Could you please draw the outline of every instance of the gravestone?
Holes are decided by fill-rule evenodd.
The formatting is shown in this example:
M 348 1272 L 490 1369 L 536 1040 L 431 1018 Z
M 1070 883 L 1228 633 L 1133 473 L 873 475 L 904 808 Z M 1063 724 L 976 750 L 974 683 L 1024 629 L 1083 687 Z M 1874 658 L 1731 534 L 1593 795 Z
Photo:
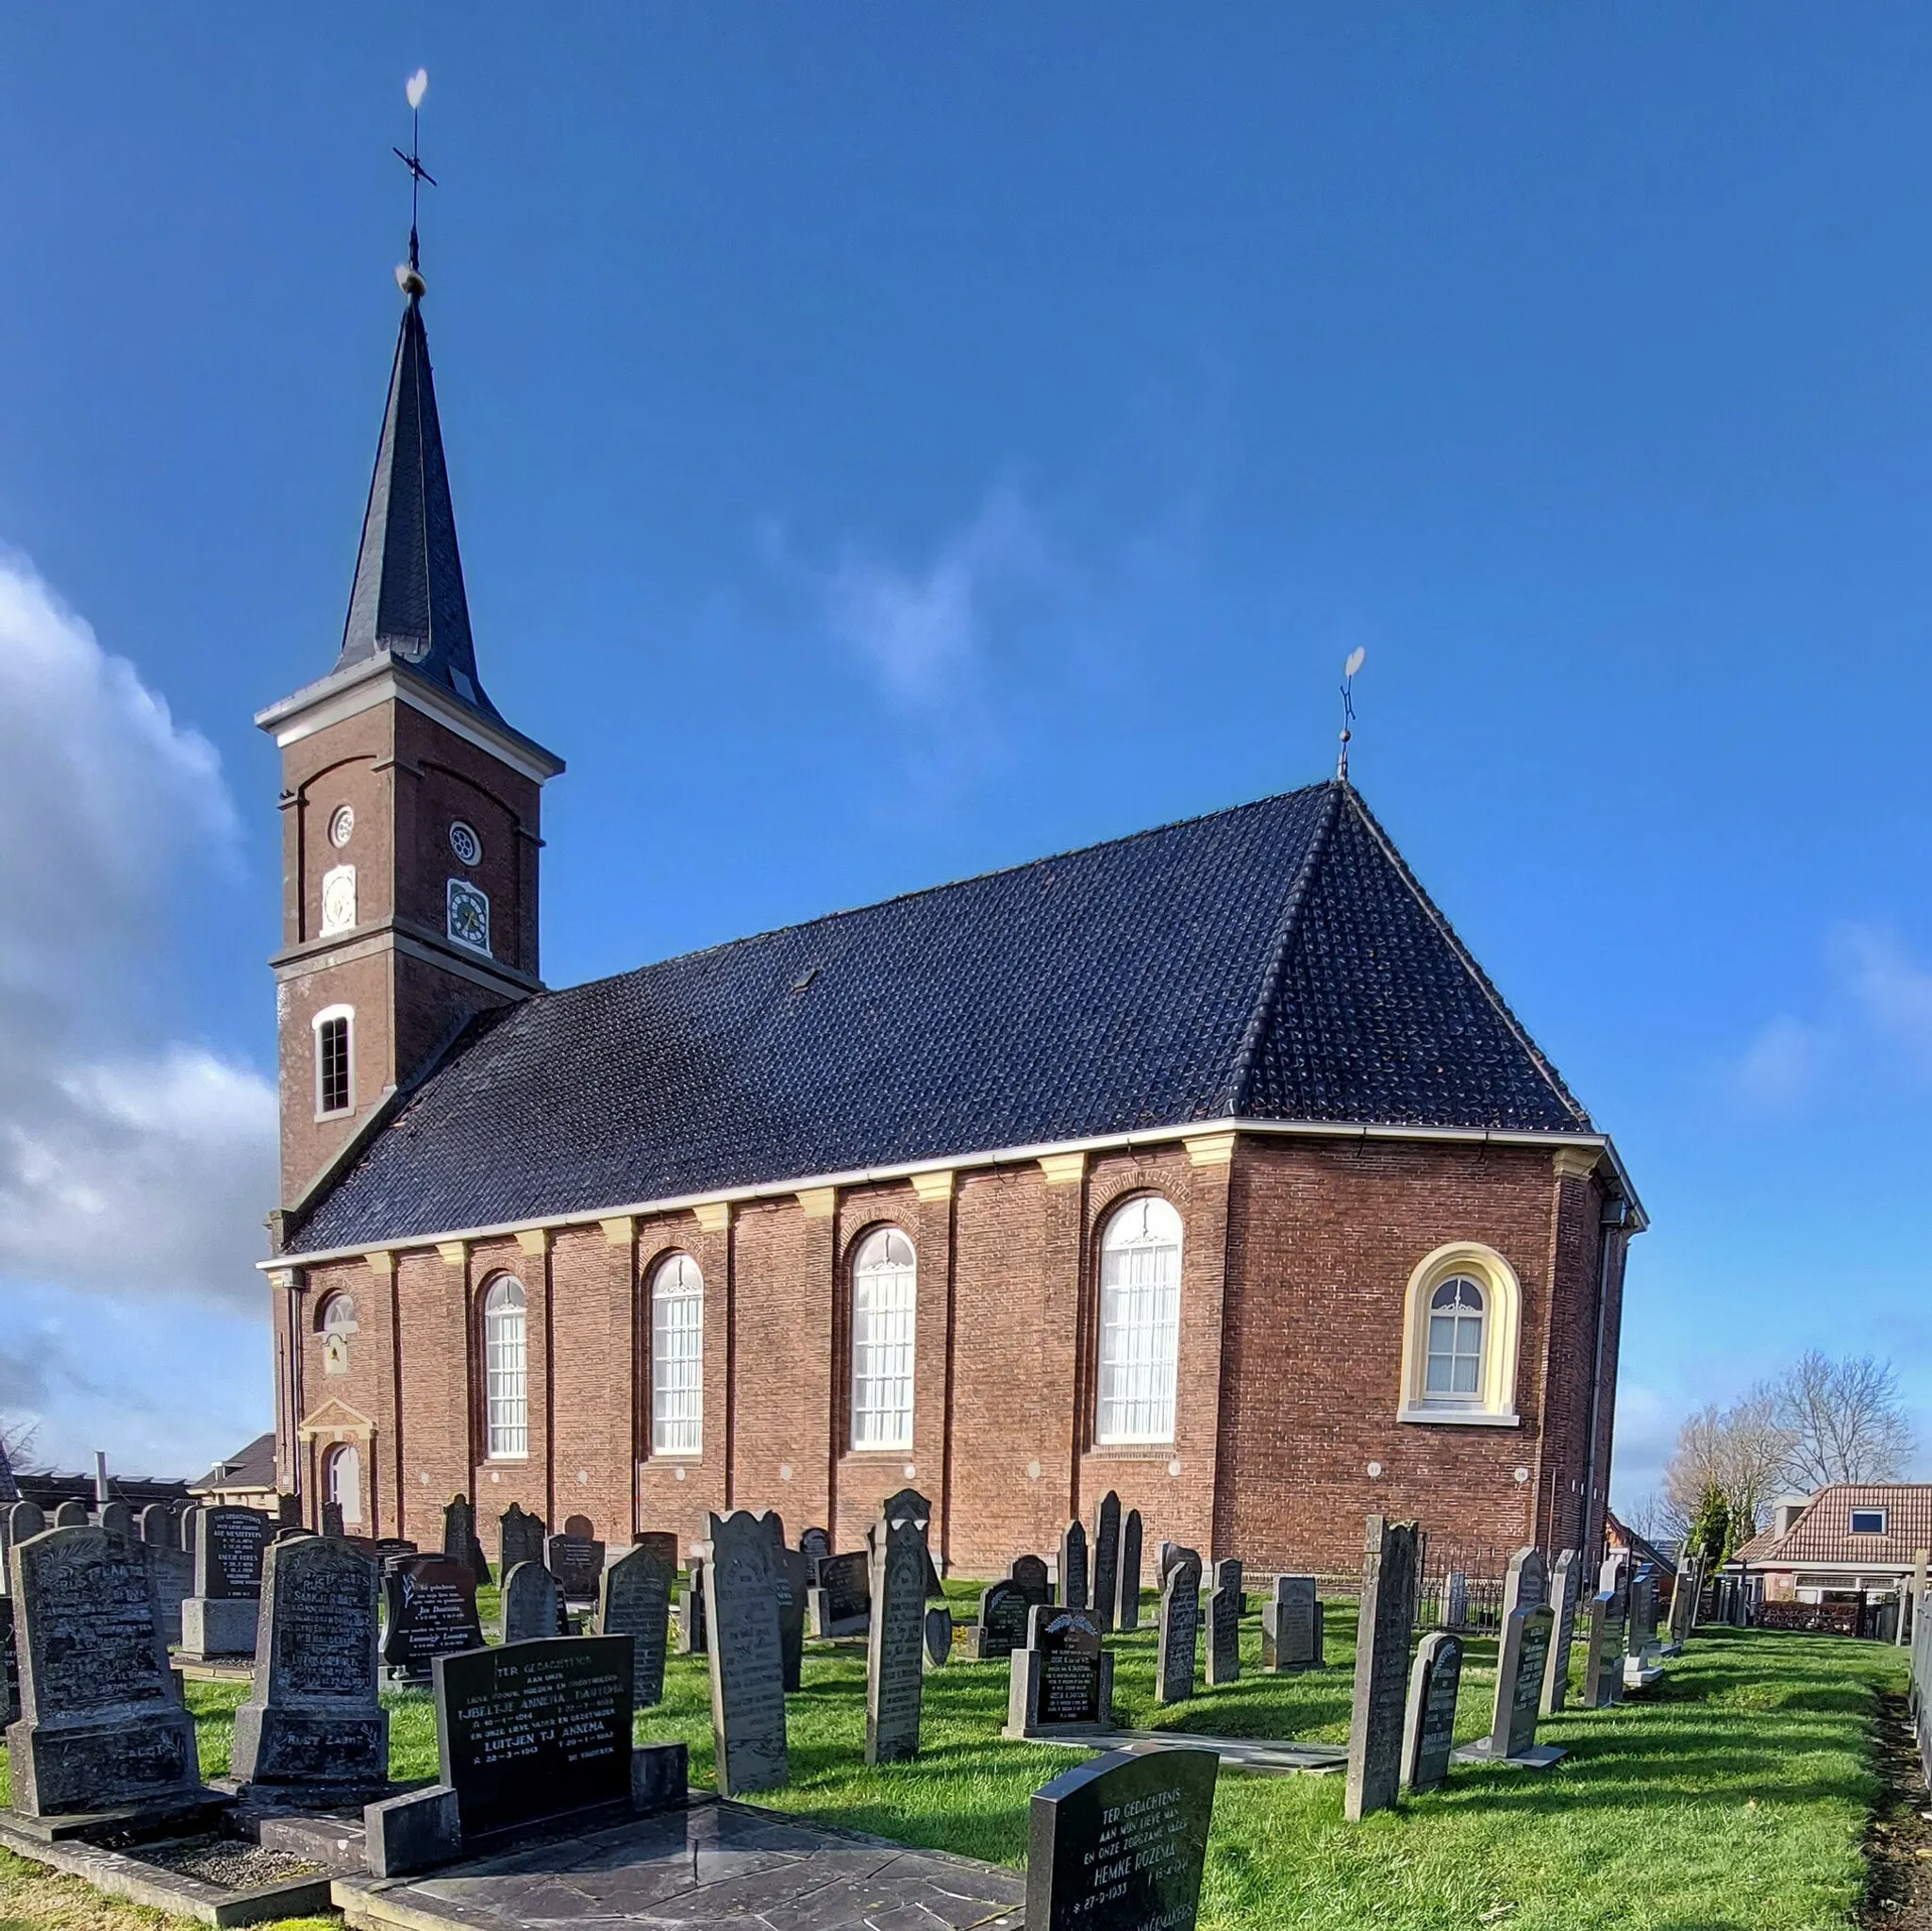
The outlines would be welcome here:
M 868 1530 L 872 1559 L 872 1614 L 868 1637 L 867 1668 L 866 1762 L 870 1765 L 910 1759 L 918 1755 L 923 1697 L 926 1540 L 932 1507 L 925 1497 L 908 1488 L 883 1502 L 880 1520 Z
M 567 1636 L 571 1633 L 562 1584 L 541 1563 L 523 1562 L 512 1568 L 504 1579 L 501 1595 L 502 1640 L 506 1645 Z
M 818 1583 L 807 1594 L 811 1635 L 820 1639 L 866 1634 L 871 1621 L 870 1555 L 865 1551 L 825 1556 L 818 1564 Z
M 1456 1570 L 1448 1573 L 1445 1582 L 1444 1600 L 1444 1622 L 1449 1628 L 1459 1629 L 1466 1627 L 1468 1623 L 1468 1579 L 1465 1571 Z
M 677 1650 L 680 1655 L 706 1655 L 708 1649 L 706 1618 L 702 1557 L 692 1557 L 688 1565 L 686 1581 L 680 1590 Z
M 811 1526 L 803 1531 L 798 1541 L 798 1552 L 804 1556 L 808 1563 L 813 1564 L 834 1553 L 829 1532 L 823 1527 Z
M 1541 1552 L 1533 1545 L 1525 1545 L 1513 1552 L 1507 1566 L 1498 1630 L 1507 1627 L 1508 1618 L 1517 1608 L 1540 1607 L 1547 1599 L 1547 1575 Z
M 1414 1523 L 1394 1523 L 1372 1515 L 1367 1523 L 1344 1798 L 1344 1818 L 1353 1823 L 1394 1803 L 1399 1786 L 1409 1642 L 1415 1613 L 1418 1573 L 1418 1526 Z
M 1167 1570 L 1160 1600 L 1157 1658 L 1156 1698 L 1162 1704 L 1186 1700 L 1194 1693 L 1197 1640 L 1200 1618 L 1200 1558 L 1193 1552 L 1182 1549 Z
M 13 1546 L 45 1531 L 48 1525 L 44 1515 L 38 1506 L 26 1501 L 17 1501 L 0 1507 L 0 1594 L 10 1593 L 10 1563 L 7 1554 Z
M 1262 1605 L 1261 1667 L 1271 1673 L 1290 1673 L 1323 1666 L 1324 1608 L 1316 1594 L 1316 1582 L 1314 1576 L 1277 1575 L 1273 1598 Z
M 784 1683 L 787 1693 L 797 1693 L 802 1688 L 802 1663 L 811 1562 L 801 1551 L 781 1547 L 775 1553 L 775 1571 L 777 1579 Z
M 247 1785 L 371 1794 L 388 1784 L 389 1717 L 378 1702 L 377 1568 L 337 1539 L 310 1538 L 274 1544 L 267 1554 L 261 1585 L 262 1628 L 250 1696 L 236 1711 L 231 1764 L 233 1776 Z
M 924 1639 L 925 1663 L 928 1668 L 940 1668 L 951 1660 L 955 1624 L 950 1607 L 940 1606 L 927 1608 L 924 1613 Z
M 1060 1540 L 1058 1566 L 1058 1601 L 1062 1607 L 1088 1608 L 1089 1586 L 1088 1544 L 1084 1525 L 1076 1520 L 1069 1523 Z
M 201 1797 L 194 1723 L 182 1704 L 179 1679 L 170 1667 L 139 1555 L 123 1540 L 89 1524 L 55 1529 L 15 1545 L 9 1556 L 21 1716 L 7 1731 L 14 1810 L 37 1818 L 133 1806 L 178 1809 Z
M 1194 1931 L 1220 1759 L 1213 1750 L 1140 1746 L 1100 1757 L 1059 1775 L 1034 1795 L 1030 1806 L 1024 1923 L 1028 1931 Z
M 1609 1614 L 1614 1601 L 1611 1591 L 1600 1590 L 1593 1595 L 1588 1608 L 1586 1623 L 1586 1651 L 1582 1696 L 1584 1707 L 1603 1707 L 1620 1699 L 1623 1652 L 1621 1631 L 1613 1631 Z
M 455 1495 L 443 1510 L 442 1553 L 449 1558 L 465 1562 L 471 1569 L 479 1587 L 487 1587 L 491 1580 L 491 1571 L 475 1531 L 475 1507 L 466 1496 Z
M 1031 1555 L 1023 1555 L 1013 1559 L 1009 1565 L 1008 1578 L 1031 1605 L 1050 1605 L 1054 1599 L 1047 1565 L 1043 1558 Z
M 254 1656 L 263 1562 L 270 1531 L 269 1518 L 257 1510 L 217 1506 L 199 1509 L 192 1593 L 182 1604 L 182 1653 L 191 1659 L 246 1659 Z
M 1207 1681 L 1209 1688 L 1236 1683 L 1240 1677 L 1240 1616 L 1242 1604 L 1242 1564 L 1239 1558 L 1227 1558 L 1213 1564 L 1213 1584 L 1208 1596 L 1208 1627 Z
M 20 1716 L 18 1661 L 15 1635 L 14 1607 L 10 1594 L 0 1594 L 0 1725 L 10 1725 Z
M 1402 1752 L 1401 1787 L 1415 1794 L 1437 1790 L 1446 1782 L 1454 1734 L 1463 1648 L 1459 1637 L 1436 1631 L 1423 1638 L 1409 1673 Z
M 549 1535 L 544 1543 L 544 1564 L 563 1586 L 566 1600 L 575 1604 L 595 1604 L 606 1562 L 607 1549 L 603 1540 L 566 1533 Z
M 1554 1612 L 1546 1604 L 1512 1611 L 1502 1631 L 1491 1732 L 1485 1742 L 1474 1747 L 1491 1760 L 1546 1764 L 1557 1760 L 1564 1753 L 1536 1746 L 1536 1730 L 1554 1623 Z
M 440 1656 L 433 1665 L 441 1782 L 454 1790 L 465 1852 L 508 1841 L 536 1824 L 629 1806 L 632 1785 L 631 1641 L 627 1636 L 594 1636 L 547 1640 Z
M 334 1501 L 323 1501 L 320 1511 L 320 1532 L 323 1536 L 340 1540 L 345 1536 L 346 1528 L 341 1503 Z
M 178 1520 L 177 1528 L 181 1549 L 192 1556 L 195 1555 L 198 1546 L 200 1523 L 203 1508 L 203 1505 L 192 1505 L 183 1510 Z
M 185 1602 L 192 1591 L 194 1559 L 185 1552 L 165 1542 L 142 1541 L 136 1549 L 147 1574 L 151 1597 L 165 1644 L 177 1647 L 183 1640 L 183 1612 Z
M 1095 1531 L 1091 1546 L 1092 1565 L 1092 1603 L 1095 1615 L 1104 1632 L 1116 1627 L 1118 1603 L 1121 1508 L 1118 1494 L 1110 1489 L 1102 1498 L 1097 1510 Z
M 628 1635 L 633 1640 L 632 1701 L 634 1708 L 651 1707 L 662 1701 L 672 1583 L 677 1568 L 677 1539 L 673 1533 L 641 1534 L 631 1551 L 605 1571 L 601 1584 L 596 1627 L 600 1636 Z
M 772 1538 L 763 1520 L 738 1510 L 727 1517 L 708 1516 L 709 1540 L 704 1569 L 717 1787 L 721 1796 L 746 1794 L 785 1785 L 789 1776 L 783 1667 Z
M 974 1660 L 994 1660 L 1007 1657 L 1024 1645 L 1032 1600 L 1011 1580 L 1000 1580 L 990 1585 L 981 1592 L 977 1621 L 968 1636 L 968 1655 Z
M 382 1577 L 384 1628 L 380 1655 L 391 1681 L 422 1684 L 430 1681 L 435 1657 L 483 1646 L 474 1571 L 468 1563 L 440 1555 L 408 1555 L 386 1558 Z
M 130 1506 L 124 1500 L 110 1500 L 101 1505 L 97 1512 L 97 1525 L 107 1532 L 130 1540 L 135 1539 L 134 1514 Z
M 1561 1551 L 1550 1575 L 1550 1600 L 1555 1617 L 1540 1704 L 1540 1714 L 1545 1717 L 1560 1713 L 1567 1696 L 1579 1574 L 1577 1552 L 1572 1548 Z
M 1600 1568 L 1599 1588 L 1612 1596 L 1606 1615 L 1605 1641 L 1614 1665 L 1606 1669 L 1610 1701 L 1622 1701 L 1624 1687 L 1624 1657 L 1626 1653 L 1630 1604 L 1631 1572 L 1625 1553 L 1618 1552 L 1608 1556 Z
M 519 1563 L 529 1561 L 545 1562 L 545 1526 L 541 1516 L 525 1511 L 518 1503 L 512 1503 L 499 1517 L 498 1575 L 505 1576 Z
M 53 1519 L 53 1525 L 57 1527 L 74 1527 L 89 1525 L 89 1512 L 86 1503 L 76 1498 L 69 1498 L 57 1506 Z
M 1098 1625 L 1089 1612 L 1048 1606 L 1031 1607 L 1027 1645 L 1014 1652 L 1010 1661 L 1008 1717 L 1005 1734 L 1013 1740 L 1110 1728 L 1113 1657 L 1106 1651 Z
M 1140 1622 L 1142 1543 L 1142 1521 L 1138 1509 L 1129 1509 L 1123 1523 L 1119 1560 L 1116 1627 L 1124 1631 L 1138 1629 Z
M 302 1512 L 299 1495 L 289 1492 L 278 1492 L 275 1499 L 275 1524 L 281 1527 L 302 1527 Z

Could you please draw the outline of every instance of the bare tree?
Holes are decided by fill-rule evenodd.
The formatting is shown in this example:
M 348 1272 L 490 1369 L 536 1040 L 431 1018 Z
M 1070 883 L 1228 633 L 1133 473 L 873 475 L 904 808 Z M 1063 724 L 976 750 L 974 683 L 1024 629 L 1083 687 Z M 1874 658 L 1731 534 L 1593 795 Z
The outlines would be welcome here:
M 1835 1360 L 1813 1349 L 1773 1383 L 1770 1391 L 1775 1423 L 1788 1443 L 1781 1473 L 1788 1483 L 1812 1490 L 1835 1483 L 1881 1483 L 1901 1479 L 1915 1445 L 1892 1366 L 1869 1355 Z
M 0 1415 L 0 1459 L 16 1471 L 23 1466 L 30 1464 L 40 1429 L 39 1422 Z
M 1661 1540 L 1681 1539 L 1688 1525 L 1664 1491 L 1652 1490 L 1640 1496 L 1627 1507 L 1620 1512 L 1624 1524 L 1638 1535 L 1654 1543 Z
M 1689 1526 L 1714 1494 L 1723 1497 L 1735 1543 L 1748 1538 L 1764 1520 L 1770 1502 L 1783 1483 L 1790 1451 L 1769 1390 L 1756 1389 L 1725 1409 L 1708 1404 L 1685 1421 L 1665 1476 L 1665 1505 L 1672 1518 Z

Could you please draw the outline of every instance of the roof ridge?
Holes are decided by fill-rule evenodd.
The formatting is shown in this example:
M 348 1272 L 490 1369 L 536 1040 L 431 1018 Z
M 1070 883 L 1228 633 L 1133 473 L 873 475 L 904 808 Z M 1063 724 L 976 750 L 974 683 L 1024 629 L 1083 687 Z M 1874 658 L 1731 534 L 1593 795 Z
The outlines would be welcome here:
M 1272 1022 L 1289 956 L 1300 933 L 1302 915 L 1313 879 L 1327 853 L 1340 814 L 1345 781 L 1328 781 L 1324 811 L 1286 892 L 1280 918 L 1271 941 L 1258 990 L 1232 1062 L 1228 1083 L 1217 1113 L 1223 1117 L 1239 1117 L 1246 1107 L 1256 1068 Z
M 1551 1088 L 1580 1126 L 1593 1130 L 1593 1124 L 1587 1110 L 1569 1089 L 1556 1067 L 1536 1042 L 1444 915 L 1435 904 L 1359 795 L 1351 786 L 1346 794 L 1367 831 L 1446 943 Z

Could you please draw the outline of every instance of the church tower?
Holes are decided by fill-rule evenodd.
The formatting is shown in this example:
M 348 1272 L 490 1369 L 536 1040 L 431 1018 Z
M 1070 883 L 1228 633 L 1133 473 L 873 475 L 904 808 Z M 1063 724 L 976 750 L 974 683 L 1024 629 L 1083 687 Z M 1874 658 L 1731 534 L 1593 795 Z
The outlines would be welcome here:
M 475 1016 L 539 991 L 540 791 L 563 762 L 505 722 L 483 688 L 475 658 L 422 309 L 425 285 L 412 258 L 397 275 L 405 304 L 341 652 L 329 674 L 257 716 L 282 751 L 283 937 L 275 957 L 279 1046 L 282 1217 L 298 1209 Z

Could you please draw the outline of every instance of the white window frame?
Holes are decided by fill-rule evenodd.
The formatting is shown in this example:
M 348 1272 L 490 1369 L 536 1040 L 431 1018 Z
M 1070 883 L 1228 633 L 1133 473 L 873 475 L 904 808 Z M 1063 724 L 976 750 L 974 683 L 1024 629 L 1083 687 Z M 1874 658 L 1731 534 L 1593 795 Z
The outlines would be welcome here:
M 486 1458 L 494 1461 L 528 1459 L 528 1423 L 527 1298 L 523 1283 L 512 1273 L 500 1273 L 486 1285 L 483 1300 L 485 1427 Z
M 359 1528 L 363 1523 L 361 1497 L 361 1451 L 353 1440 L 334 1443 L 325 1453 L 323 1470 L 325 1500 L 341 1504 L 344 1531 Z M 355 1474 L 346 1496 L 342 1491 L 341 1472 L 345 1464 L 354 1466 Z
M 342 1119 L 356 1111 L 356 1029 L 354 1006 L 338 1003 L 321 1009 L 311 1019 L 314 1115 L 317 1121 Z M 347 1065 L 347 1104 L 340 1107 L 325 1107 L 323 1055 L 323 1027 L 336 1021 L 341 1021 L 345 1027 L 345 1055 Z
M 1450 1273 L 1429 1290 L 1423 1312 L 1424 1403 L 1430 1406 L 1479 1407 L 1484 1400 L 1483 1385 L 1491 1301 L 1482 1282 L 1467 1272 Z M 1446 1365 L 1446 1380 L 1437 1373 L 1439 1360 Z M 1446 1348 L 1437 1344 L 1446 1339 Z M 1466 1378 L 1467 1387 L 1457 1385 Z
M 317 1331 L 324 1334 L 352 1334 L 360 1331 L 353 1292 L 343 1289 L 334 1289 L 325 1293 L 317 1309 L 316 1318 Z
M 852 1267 L 851 1419 L 848 1443 L 854 1452 L 908 1452 L 913 1447 L 917 1308 L 917 1259 L 909 1236 L 893 1224 L 870 1229 L 854 1249 Z
M 1409 1277 L 1405 1301 L 1398 1421 L 1407 1423 L 1509 1427 L 1522 1425 L 1515 1405 L 1522 1296 L 1518 1276 L 1501 1254 L 1481 1242 L 1457 1241 L 1437 1248 L 1419 1263 Z M 1431 1391 L 1427 1386 L 1432 1300 L 1437 1290 L 1457 1277 L 1473 1280 L 1483 1297 L 1482 1351 L 1475 1392 Z
M 1167 1445 L 1175 1440 L 1184 1231 L 1181 1216 L 1173 1204 L 1158 1194 L 1136 1194 L 1113 1207 L 1104 1224 L 1100 1240 L 1099 1346 L 1093 1436 L 1098 1446 Z
M 651 1457 L 671 1458 L 702 1457 L 703 1449 L 704 1365 L 704 1277 L 695 1258 L 681 1251 L 666 1256 L 653 1270 L 650 1286 L 651 1320 Z
M 1848 1512 L 1848 1534 L 1883 1536 L 1887 1534 L 1887 1512 L 1883 1506 L 1874 1507 L 1853 1507 Z M 1857 1526 L 1857 1519 L 1862 1516 L 1876 1516 L 1877 1523 L 1876 1529 L 1862 1529 Z

